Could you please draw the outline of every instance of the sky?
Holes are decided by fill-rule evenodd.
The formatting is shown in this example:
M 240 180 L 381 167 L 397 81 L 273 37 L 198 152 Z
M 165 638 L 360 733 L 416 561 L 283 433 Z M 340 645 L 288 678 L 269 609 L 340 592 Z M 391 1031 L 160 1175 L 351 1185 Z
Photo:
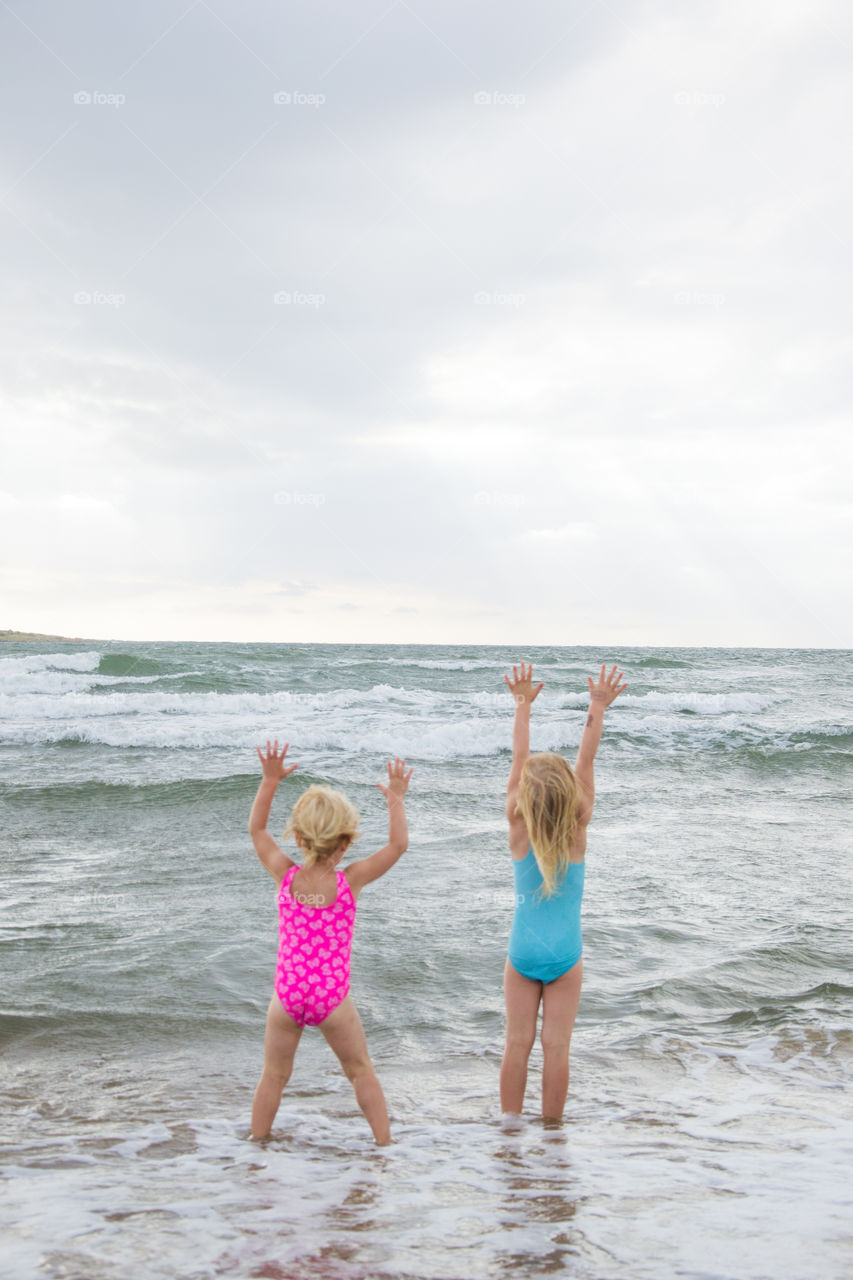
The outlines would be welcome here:
M 851 164 L 853 9 L 842 0 L 471 0 L 150 1 L 144 5 L 0 0 L 0 99 L 6 124 L 0 152 L 0 352 L 2 627 L 105 639 L 480 644 L 853 647 Z

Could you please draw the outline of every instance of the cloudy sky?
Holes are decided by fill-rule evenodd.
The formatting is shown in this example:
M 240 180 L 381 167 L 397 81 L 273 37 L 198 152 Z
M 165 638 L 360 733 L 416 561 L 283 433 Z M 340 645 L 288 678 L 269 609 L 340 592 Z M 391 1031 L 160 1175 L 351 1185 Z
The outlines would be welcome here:
M 141 6 L 94 0 L 0 0 L 1 95 L 6 123 L 0 159 L 2 493 L 2 626 L 102 638 L 564 644 L 850 646 L 853 642 L 851 475 L 851 162 L 853 10 L 842 0 L 359 0 L 208 0 L 152 0 Z

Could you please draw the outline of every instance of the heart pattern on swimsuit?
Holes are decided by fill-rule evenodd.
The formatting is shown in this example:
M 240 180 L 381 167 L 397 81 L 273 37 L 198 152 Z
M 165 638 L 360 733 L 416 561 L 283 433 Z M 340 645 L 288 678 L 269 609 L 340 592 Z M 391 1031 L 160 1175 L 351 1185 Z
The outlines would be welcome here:
M 337 871 L 337 896 L 331 905 L 320 907 L 305 906 L 294 899 L 290 892 L 290 882 L 299 867 L 293 867 L 284 880 L 279 895 L 280 944 L 275 979 L 275 990 L 284 1009 L 300 1025 L 316 1025 L 327 1017 L 348 995 L 350 978 L 350 956 L 356 909 L 356 903 L 344 874 Z

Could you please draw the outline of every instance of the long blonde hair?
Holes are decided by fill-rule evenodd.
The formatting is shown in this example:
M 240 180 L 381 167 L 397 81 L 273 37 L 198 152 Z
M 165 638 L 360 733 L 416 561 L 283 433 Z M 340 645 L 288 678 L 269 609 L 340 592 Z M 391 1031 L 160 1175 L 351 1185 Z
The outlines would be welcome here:
M 532 848 L 543 879 L 541 893 L 544 898 L 552 896 L 570 861 L 569 854 L 577 830 L 583 792 L 568 762 L 557 753 L 546 752 L 530 755 L 522 768 L 517 797 L 517 808 L 525 823 Z
M 305 853 L 305 866 L 326 861 L 336 854 L 345 839 L 348 845 L 357 836 L 359 813 L 341 792 L 314 783 L 303 793 L 293 807 L 284 835 L 285 841 L 290 835 L 298 836 Z

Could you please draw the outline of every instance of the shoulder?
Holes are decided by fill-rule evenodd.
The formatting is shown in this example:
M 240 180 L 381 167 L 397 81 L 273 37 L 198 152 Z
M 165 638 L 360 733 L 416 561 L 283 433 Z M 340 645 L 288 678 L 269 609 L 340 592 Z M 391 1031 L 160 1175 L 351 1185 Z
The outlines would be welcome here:
M 511 854 L 514 860 L 523 860 L 530 848 L 529 834 L 524 820 L 519 817 L 510 817 L 509 821 L 508 842 Z
M 276 881 L 277 893 L 280 894 L 282 890 L 289 886 L 296 872 L 300 869 L 298 864 L 291 862 L 289 866 L 285 868 L 282 874 L 275 874 L 274 877 Z
M 348 865 L 341 873 L 346 881 L 354 899 L 357 899 L 360 892 L 366 882 L 361 867 L 365 860 L 361 859 Z
M 587 846 L 587 831 L 588 819 L 587 822 L 579 822 L 569 855 L 569 865 L 584 865 Z
M 577 813 L 578 827 L 585 828 L 590 822 L 594 808 L 595 796 L 594 784 L 591 779 L 579 779 L 576 772 L 576 777 L 580 785 L 579 805 Z

